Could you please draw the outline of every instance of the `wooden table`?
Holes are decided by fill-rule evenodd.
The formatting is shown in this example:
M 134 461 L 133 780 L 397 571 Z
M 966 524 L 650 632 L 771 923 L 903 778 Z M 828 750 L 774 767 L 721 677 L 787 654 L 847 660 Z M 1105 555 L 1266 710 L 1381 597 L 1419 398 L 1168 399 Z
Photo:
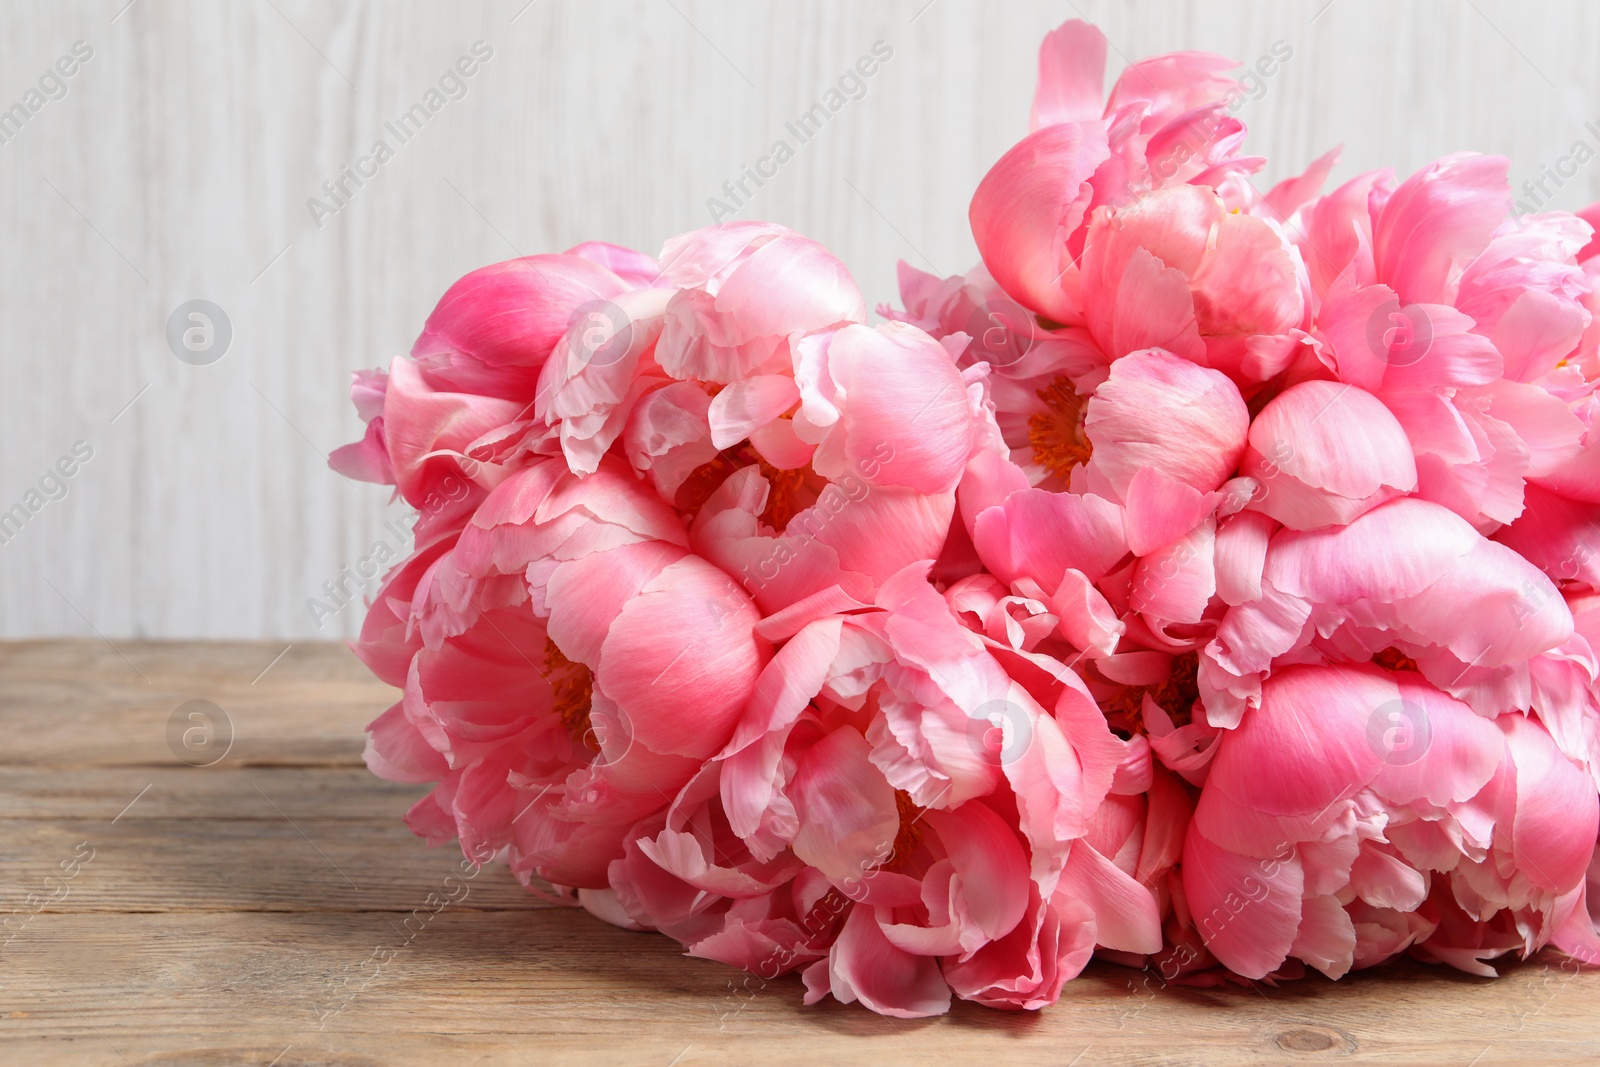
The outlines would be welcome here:
M 1334 1062 L 1490 1067 L 1499 1063 L 1600 1063 L 1600 974 L 1568 975 L 1552 959 L 1514 967 L 1497 983 L 1407 964 L 1341 981 L 1229 990 L 1165 989 L 1142 973 L 1096 963 L 1042 1014 L 1002 1014 L 959 1003 L 943 1018 L 908 1023 L 833 1004 L 803 1008 L 798 979 L 782 979 L 751 998 L 733 993 L 734 970 L 685 956 L 662 936 L 627 932 L 525 894 L 503 870 L 482 872 L 463 901 L 404 926 L 460 859 L 453 849 L 429 850 L 399 820 L 420 789 L 378 781 L 361 766 L 362 726 L 394 698 L 342 646 L 56 641 L 0 644 L 0 941 L 0 1062 L 10 1067 L 69 1064 L 636 1064 L 664 1067 L 706 1063 L 1039 1064 L 1284 1064 Z M 180 707 L 195 699 L 216 705 L 210 727 Z

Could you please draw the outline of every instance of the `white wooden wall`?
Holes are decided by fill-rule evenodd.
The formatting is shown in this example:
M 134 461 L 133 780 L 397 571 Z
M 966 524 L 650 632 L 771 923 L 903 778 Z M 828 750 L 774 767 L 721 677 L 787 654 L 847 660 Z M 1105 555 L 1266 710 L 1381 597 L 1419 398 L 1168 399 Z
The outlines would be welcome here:
M 1111 64 L 1179 48 L 1211 49 L 1250 63 L 1282 40 L 1294 54 L 1241 113 L 1274 181 L 1341 140 L 1346 153 L 1335 179 L 1384 164 L 1406 173 L 1443 153 L 1467 147 L 1510 155 L 1518 184 L 1584 142 L 1600 149 L 1600 5 L 1585 2 L 1325 0 L 999 2 L 903 0 L 814 4 L 656 0 L 504 0 L 416 4 L 291 0 L 10 0 L 0 7 L 0 110 L 19 102 L 78 40 L 94 53 L 0 150 L 0 512 L 20 502 L 78 441 L 93 454 L 0 550 L 0 636 L 332 637 L 353 632 L 358 607 L 317 628 L 305 602 L 371 547 L 398 513 L 380 487 L 350 484 L 325 467 L 325 454 L 361 429 L 344 396 L 349 372 L 406 351 L 438 295 L 460 274 L 487 262 L 602 238 L 656 252 L 665 236 L 711 222 L 707 203 L 880 39 L 894 50 L 861 99 L 848 105 L 738 213 L 780 221 L 824 241 L 854 269 L 871 303 L 892 299 L 896 259 L 953 274 L 976 260 L 964 213 L 975 182 L 1025 128 L 1039 36 L 1068 16 L 1096 20 L 1112 41 Z M 315 225 L 306 204 L 480 40 L 493 58 L 335 214 Z M 199 367 L 177 360 L 165 341 L 168 315 L 191 298 L 223 307 L 234 336 L 221 360 Z M 1600 197 L 1600 164 L 1589 164 L 1557 191 L 1554 204 L 1573 209 Z

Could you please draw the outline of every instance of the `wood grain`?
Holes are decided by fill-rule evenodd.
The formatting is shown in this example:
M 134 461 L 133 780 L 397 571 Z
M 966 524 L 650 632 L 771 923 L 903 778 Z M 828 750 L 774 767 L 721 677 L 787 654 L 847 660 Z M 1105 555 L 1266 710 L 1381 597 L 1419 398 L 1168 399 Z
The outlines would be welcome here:
M 762 984 L 719 964 L 684 957 L 672 940 L 623 931 L 524 891 L 504 870 L 484 869 L 459 901 L 432 910 L 460 852 L 425 847 L 399 821 L 420 788 L 381 782 L 358 768 L 362 724 L 393 699 L 340 645 L 300 645 L 257 679 L 281 645 L 130 643 L 120 652 L 97 640 L 0 645 L 0 942 L 0 1058 L 9 1067 L 72 1065 L 668 1064 L 865 1062 L 912 1067 L 1002 1060 L 1008 1064 L 1267 1065 L 1332 1062 L 1485 1067 L 1511 1063 L 1586 1064 L 1600 1061 L 1599 974 L 1569 974 L 1551 957 L 1512 967 L 1494 983 L 1407 962 L 1333 983 L 1317 978 L 1278 988 L 1166 989 L 1153 975 L 1096 963 L 1046 1012 L 1015 1016 L 957 1003 L 948 1017 L 908 1023 L 829 1003 L 806 1009 L 798 979 Z M 246 723 L 251 759 L 188 767 L 166 748 L 163 707 L 195 693 L 208 693 Z M 63 882 L 62 862 L 89 857 Z
M 80 439 L 95 457 L 0 550 L 0 636 L 332 637 L 352 634 L 360 606 L 348 607 L 319 630 L 305 603 L 385 535 L 387 492 L 331 474 L 324 455 L 360 430 L 343 395 L 349 372 L 406 352 L 437 297 L 458 276 L 487 262 L 603 238 L 654 252 L 669 235 L 711 222 L 707 204 L 880 38 L 895 56 L 738 214 L 788 224 L 825 242 L 856 272 L 871 305 L 894 298 L 895 261 L 952 274 L 976 262 L 965 210 L 979 177 L 1025 131 L 1037 41 L 1046 30 L 1074 14 L 1097 21 L 1111 39 L 1110 67 L 1170 49 L 1203 48 L 1253 63 L 1281 40 L 1294 54 L 1241 112 L 1274 182 L 1342 141 L 1338 180 L 1380 165 L 1409 172 L 1441 154 L 1471 147 L 1510 156 L 1515 187 L 1558 162 L 1600 117 L 1600 5 L 1574 0 L 1396 4 L 1387 0 L 882 0 L 758 5 L 692 0 L 439 0 L 398 5 L 369 0 L 14 0 L 0 6 L 0 109 L 10 108 L 77 39 L 95 55 L 0 151 L 0 370 L 0 512 L 12 506 Z M 334 216 L 313 223 L 306 204 L 479 39 L 495 50 L 461 99 L 451 102 Z M 193 297 L 219 303 L 234 327 L 230 350 L 210 367 L 179 363 L 164 340 L 168 315 Z M 1573 209 L 1600 196 L 1600 168 L 1589 163 L 1553 192 L 1552 204 Z

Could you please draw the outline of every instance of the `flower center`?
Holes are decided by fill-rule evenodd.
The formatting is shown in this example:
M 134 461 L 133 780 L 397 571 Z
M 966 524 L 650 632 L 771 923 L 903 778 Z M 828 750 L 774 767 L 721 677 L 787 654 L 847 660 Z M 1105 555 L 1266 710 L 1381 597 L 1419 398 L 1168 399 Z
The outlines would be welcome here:
M 1074 390 L 1070 381 L 1064 376 L 1056 379 L 1047 387 L 1037 392 L 1046 409 L 1031 415 L 1028 424 L 1028 440 L 1036 462 L 1058 478 L 1066 481 L 1073 467 L 1086 463 L 1092 454 L 1092 445 L 1085 431 L 1086 400 Z
M 1166 712 L 1176 726 L 1186 725 L 1191 721 L 1193 705 L 1199 695 L 1198 680 L 1198 654 L 1191 651 L 1173 657 L 1168 676 L 1157 684 L 1140 687 L 1125 687 L 1102 705 L 1112 728 L 1129 733 L 1148 733 L 1143 718 L 1143 696 L 1148 694 L 1154 702 Z
M 1420 673 L 1420 669 L 1416 660 L 1405 654 L 1392 645 L 1374 655 L 1372 662 L 1377 665 L 1391 671 L 1404 671 Z
M 551 686 L 553 695 L 553 708 L 575 744 L 598 751 L 598 746 L 591 724 L 590 715 L 593 690 L 593 678 L 589 669 L 582 664 L 568 660 L 554 642 L 547 637 L 545 648 L 545 672 Z
M 712 459 L 694 470 L 679 487 L 674 502 L 688 523 L 727 478 L 737 471 L 755 463 L 769 486 L 767 502 L 759 517 L 763 523 L 781 533 L 793 517 L 816 501 L 809 487 L 806 469 L 781 470 L 769 464 L 746 442 L 724 450 Z
M 924 809 L 916 804 L 907 792 L 895 790 L 896 809 L 899 815 L 899 826 L 890 852 L 877 869 L 897 870 L 904 867 L 922 840 L 924 829 L 920 822 Z

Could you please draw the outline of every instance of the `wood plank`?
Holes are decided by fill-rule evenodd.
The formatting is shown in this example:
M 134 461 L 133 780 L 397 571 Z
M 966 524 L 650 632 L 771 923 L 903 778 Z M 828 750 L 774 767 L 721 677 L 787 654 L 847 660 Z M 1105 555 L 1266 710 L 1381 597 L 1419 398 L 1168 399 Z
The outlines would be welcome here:
M 229 767 L 225 764 L 210 768 L 130 766 L 101 767 L 88 774 L 81 769 L 11 765 L 0 769 L 0 819 L 111 819 L 136 797 L 140 798 L 122 817 L 123 821 L 161 818 L 296 819 L 372 819 L 394 822 L 429 786 L 384 781 L 362 767 Z M 262 801 L 261 792 L 270 797 L 282 814 Z
M 0 750 L 0 764 L 183 767 L 182 730 L 191 725 L 179 708 L 192 700 L 207 700 L 221 709 L 208 738 L 196 733 L 195 763 L 219 757 L 216 767 L 307 765 L 359 767 L 364 740 L 361 728 L 398 698 L 397 691 L 376 680 L 344 645 L 338 643 L 202 642 L 108 642 L 93 640 L 0 642 L 0 726 L 8 740 Z M 224 730 L 231 733 L 231 744 L 223 745 Z
M 276 814 L 267 798 L 251 791 L 239 803 L 256 802 L 262 817 L 246 819 L 216 818 L 197 813 L 177 818 L 123 818 L 114 825 L 103 819 L 0 820 L 0 868 L 7 874 L 0 890 L 0 923 L 9 910 L 26 917 L 34 911 L 30 900 L 43 901 L 42 912 L 291 911 L 299 912 L 408 911 L 423 905 L 430 893 L 446 892 L 445 877 L 461 873 L 463 855 L 455 844 L 433 849 L 407 831 L 396 812 L 386 819 L 294 819 Z M 450 896 L 466 893 L 467 908 L 525 909 L 549 906 L 519 885 L 503 866 L 485 869 L 459 887 L 452 881 Z M 41 923 L 36 917 L 25 922 L 30 930 Z
M 667 1063 L 754 1062 L 773 1065 L 857 1062 L 896 1064 L 960 1063 L 1003 1054 L 1007 1064 L 1103 1063 L 1221 1065 L 1326 1062 L 1405 1064 L 1593 1063 L 1600 1055 L 1592 1009 L 1600 975 L 1571 976 L 1537 965 L 1516 968 L 1496 983 L 1406 965 L 1333 983 L 1315 979 L 1278 989 L 1165 990 L 1141 988 L 1141 973 L 1098 963 L 1069 986 L 1061 1004 L 1041 1014 L 1009 1015 L 959 1003 L 943 1018 L 907 1023 L 836 1005 L 801 1006 L 799 981 L 788 977 L 746 996 L 732 984 L 743 977 L 717 963 L 683 958 L 665 937 L 616 930 L 581 913 L 546 910 L 471 914 L 446 908 L 411 935 L 385 916 L 296 914 L 56 915 L 4 951 L 7 980 L 0 992 L 0 1030 L 10 1064 L 114 1062 L 103 1041 L 153 1062 L 264 1062 L 288 1045 L 284 1063 L 437 1063 L 445 1055 L 481 1063 Z

